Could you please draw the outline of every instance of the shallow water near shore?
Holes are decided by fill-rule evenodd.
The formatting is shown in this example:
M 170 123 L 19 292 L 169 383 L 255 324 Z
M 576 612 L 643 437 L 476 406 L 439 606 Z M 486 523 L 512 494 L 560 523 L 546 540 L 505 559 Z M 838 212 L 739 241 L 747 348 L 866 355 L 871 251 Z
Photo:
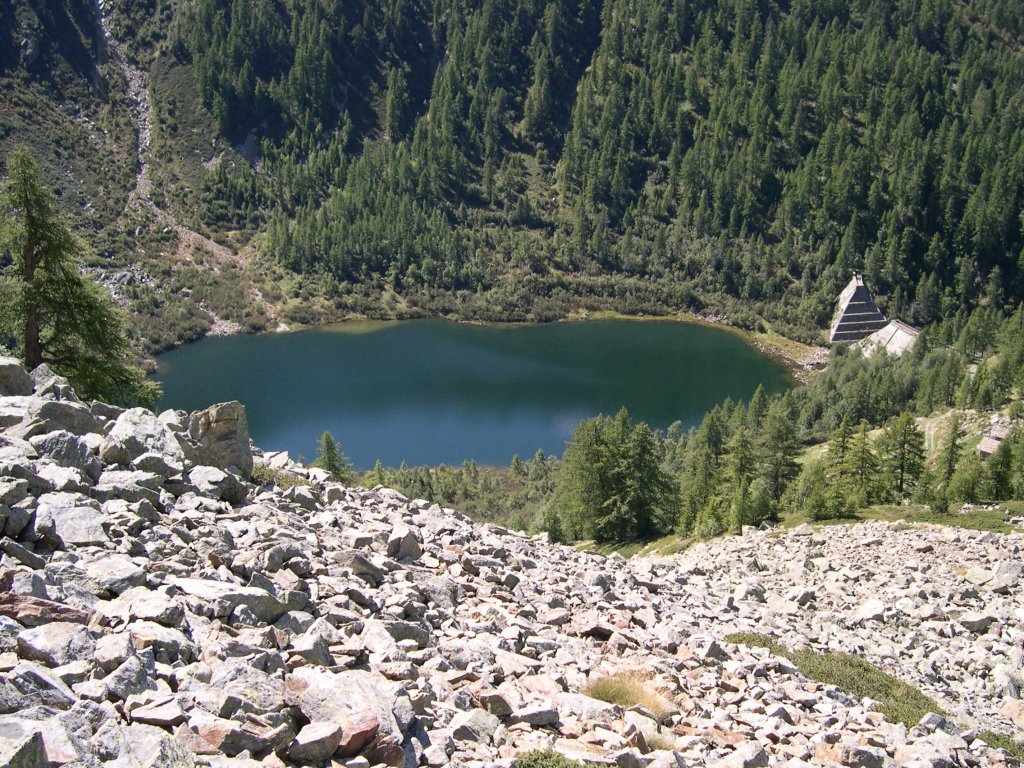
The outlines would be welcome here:
M 208 338 L 160 356 L 157 377 L 165 389 L 161 407 L 191 410 L 234 398 L 246 404 L 252 439 L 264 450 L 287 450 L 295 457 L 313 458 L 320 433 L 330 430 L 359 470 L 369 468 L 378 457 L 385 465 L 456 464 L 470 458 L 485 466 L 507 465 L 514 453 L 527 459 L 539 448 L 550 454 L 561 454 L 577 422 L 600 413 L 613 414 L 624 405 L 633 419 L 661 429 L 678 420 L 688 427 L 698 423 L 706 411 L 724 399 L 747 400 L 760 383 L 770 392 L 781 392 L 793 385 L 785 368 L 733 333 L 699 324 L 663 321 L 602 320 L 535 325 L 467 325 L 438 320 L 354 322 L 294 333 Z

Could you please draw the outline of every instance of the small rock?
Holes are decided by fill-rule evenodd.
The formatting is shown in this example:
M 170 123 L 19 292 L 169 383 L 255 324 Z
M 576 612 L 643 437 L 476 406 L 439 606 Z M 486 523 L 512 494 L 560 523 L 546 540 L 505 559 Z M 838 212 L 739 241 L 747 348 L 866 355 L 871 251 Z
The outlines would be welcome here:
M 457 740 L 470 741 L 486 744 L 490 744 L 492 736 L 500 724 L 498 718 L 483 710 L 474 708 L 468 711 L 460 712 L 451 720 L 450 727 L 452 737 Z
M 296 736 L 288 751 L 289 758 L 294 762 L 301 763 L 317 762 L 328 759 L 337 749 L 341 741 L 343 730 L 337 723 L 327 722 L 311 722 L 303 727 Z

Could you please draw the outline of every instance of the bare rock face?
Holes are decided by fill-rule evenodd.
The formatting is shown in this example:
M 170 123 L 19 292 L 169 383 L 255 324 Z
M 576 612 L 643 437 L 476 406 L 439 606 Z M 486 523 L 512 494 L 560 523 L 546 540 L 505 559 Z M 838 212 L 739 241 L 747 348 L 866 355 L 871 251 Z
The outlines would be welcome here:
M 232 401 L 214 405 L 204 410 L 194 412 L 189 416 L 188 427 L 189 434 L 196 443 L 210 455 L 213 465 L 225 470 L 234 467 L 246 480 L 251 476 L 253 465 L 245 408 L 239 401 Z
M 341 726 L 332 722 L 312 722 L 304 726 L 296 736 L 288 751 L 288 755 L 291 760 L 301 763 L 315 762 L 327 759 L 336 751 L 341 741 L 343 730 Z
M 7 768 L 49 768 L 41 730 L 31 730 L 26 733 L 21 729 L 0 724 L 0 763 Z

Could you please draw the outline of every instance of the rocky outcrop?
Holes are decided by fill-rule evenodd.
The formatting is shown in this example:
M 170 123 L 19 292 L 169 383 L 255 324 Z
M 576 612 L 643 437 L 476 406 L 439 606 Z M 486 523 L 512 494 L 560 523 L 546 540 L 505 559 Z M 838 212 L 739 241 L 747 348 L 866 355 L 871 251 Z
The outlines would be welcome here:
M 1005 758 L 978 738 L 977 725 L 1020 728 L 1020 537 L 878 526 L 752 535 L 710 542 L 673 559 L 629 561 L 585 553 L 470 520 L 452 511 L 387 490 L 343 487 L 276 455 L 274 465 L 310 482 L 287 490 L 250 482 L 239 416 L 160 414 L 79 403 L 92 429 L 68 429 L 79 416 L 39 407 L 37 393 L 0 398 L 5 433 L 0 440 L 0 757 L 9 765 L 238 766 L 507 766 L 520 751 L 549 747 L 575 759 L 616 766 L 997 765 Z M 888 722 L 867 702 L 804 679 L 787 660 L 724 640 L 734 630 L 767 631 L 789 644 L 856 652 L 936 695 L 956 718 L 930 717 L 912 729 Z M 648 704 L 623 707 L 588 696 L 589 683 L 613 674 L 640 681 Z
M 0 396 L 23 396 L 32 394 L 33 388 L 33 380 L 14 357 L 0 356 Z
M 244 406 L 236 400 L 211 406 L 203 411 L 193 412 L 188 419 L 188 429 L 190 437 L 210 456 L 213 465 L 225 470 L 234 469 L 247 479 L 251 476 L 253 466 L 252 453 L 245 410 Z

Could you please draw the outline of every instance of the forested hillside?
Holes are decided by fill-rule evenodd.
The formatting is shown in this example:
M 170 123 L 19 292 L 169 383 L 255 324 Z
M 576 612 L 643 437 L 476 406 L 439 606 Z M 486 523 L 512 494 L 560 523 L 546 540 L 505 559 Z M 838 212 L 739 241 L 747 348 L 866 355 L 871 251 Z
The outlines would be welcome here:
M 980 303 L 1013 304 L 1024 297 L 1024 51 L 1024 7 L 1010 0 L 785 3 L 747 0 L 512 0 L 277 3 L 270 0 L 142 0 L 111 3 L 109 27 L 146 75 L 155 115 L 151 156 L 155 201 L 238 253 L 280 320 L 303 322 L 359 311 L 370 314 L 448 313 L 498 319 L 547 319 L 580 307 L 654 312 L 688 310 L 726 312 L 737 325 L 753 325 L 759 316 L 791 335 L 809 339 L 831 314 L 835 293 L 854 268 L 862 269 L 885 311 L 922 325 Z M 7 82 L 46 83 L 23 52 L 0 61 Z M 6 122 L 2 142 L 11 143 L 32 126 Z

